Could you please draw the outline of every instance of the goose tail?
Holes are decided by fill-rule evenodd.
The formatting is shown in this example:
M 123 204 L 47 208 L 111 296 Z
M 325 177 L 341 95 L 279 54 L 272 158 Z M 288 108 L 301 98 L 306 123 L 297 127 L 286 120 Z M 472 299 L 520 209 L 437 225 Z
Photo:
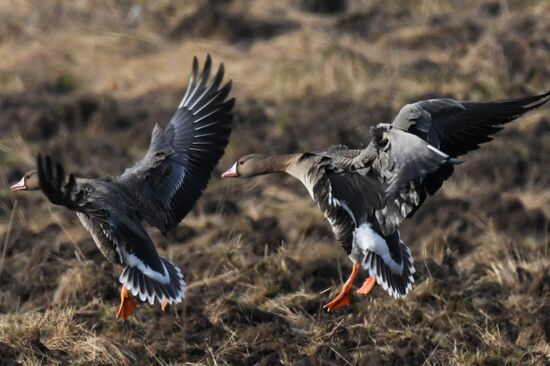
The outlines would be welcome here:
M 161 304 L 168 304 L 173 305 L 181 302 L 185 296 L 186 285 L 184 279 L 182 271 L 178 267 L 168 260 L 160 258 L 168 274 L 169 281 L 162 281 L 158 278 L 153 278 L 142 272 L 138 267 L 126 266 L 120 275 L 119 282 L 123 284 L 133 296 L 144 302 L 148 302 L 152 305 L 157 301 Z

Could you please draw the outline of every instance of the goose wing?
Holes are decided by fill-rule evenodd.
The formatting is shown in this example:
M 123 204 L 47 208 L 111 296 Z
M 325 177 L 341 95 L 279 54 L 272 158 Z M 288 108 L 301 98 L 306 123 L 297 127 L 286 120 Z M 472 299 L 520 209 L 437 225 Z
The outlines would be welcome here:
M 233 99 L 226 100 L 231 88 L 231 81 L 221 86 L 224 74 L 223 63 L 210 81 L 211 61 L 209 55 L 200 74 L 198 68 L 198 60 L 194 58 L 192 75 L 185 94 L 170 122 L 164 129 L 156 125 L 152 133 L 150 147 L 144 158 L 125 171 L 118 179 L 136 199 L 139 204 L 141 216 L 148 222 L 157 227 L 164 233 L 174 228 L 191 209 L 206 187 L 212 171 L 222 155 L 227 144 L 231 130 Z
M 544 94 L 534 96 L 486 102 L 459 101 L 451 99 L 437 99 L 425 100 L 404 106 L 397 115 L 392 123 L 394 127 L 418 136 L 437 149 L 452 157 L 463 155 L 470 151 L 478 149 L 481 144 L 492 140 L 491 136 L 502 129 L 504 124 L 511 122 L 525 113 L 542 105 L 550 99 L 550 91 Z M 422 185 L 425 190 L 422 194 L 425 198 L 426 194 L 433 195 L 452 174 L 454 170 L 452 166 L 447 165 L 427 175 L 423 180 Z
M 373 163 L 373 167 L 377 172 L 384 185 L 385 195 L 387 200 L 394 200 L 399 194 L 410 182 L 421 178 L 438 169 L 445 164 L 457 162 L 449 156 L 415 135 L 406 132 L 389 125 L 381 124 L 371 129 L 372 141 L 377 151 L 377 156 Z
M 384 186 L 387 205 L 376 213 L 384 234 L 391 234 L 405 218 L 412 216 L 428 196 L 434 194 L 454 172 L 454 166 L 458 161 L 454 158 L 476 149 L 483 143 L 491 140 L 491 135 L 502 129 L 502 125 L 519 117 L 524 113 L 540 106 L 550 99 L 550 92 L 536 96 L 489 102 L 463 102 L 450 99 L 435 99 L 422 101 L 404 106 L 390 125 L 381 124 L 371 129 L 372 142 L 354 161 L 356 168 L 366 164 L 377 173 Z
M 420 101 L 412 104 L 408 104 L 403 107 L 392 122 L 392 126 L 416 135 L 450 156 L 456 157 L 479 148 L 479 145 L 492 140 L 491 135 L 501 130 L 503 125 L 512 121 L 529 111 L 542 105 L 550 99 L 550 92 L 534 96 L 486 102 L 459 101 L 451 99 L 433 99 Z
M 383 189 L 384 204 L 381 208 L 376 210 L 375 214 L 382 233 L 386 236 L 393 234 L 404 219 L 412 215 L 421 204 L 425 198 L 424 180 L 426 176 L 442 169 L 451 169 L 458 161 L 428 143 L 415 135 L 393 127 L 392 125 L 381 124 L 371 129 L 372 141 L 368 148 L 370 157 L 368 157 L 369 164 L 364 168 L 363 165 L 354 167 L 360 172 L 377 178 Z

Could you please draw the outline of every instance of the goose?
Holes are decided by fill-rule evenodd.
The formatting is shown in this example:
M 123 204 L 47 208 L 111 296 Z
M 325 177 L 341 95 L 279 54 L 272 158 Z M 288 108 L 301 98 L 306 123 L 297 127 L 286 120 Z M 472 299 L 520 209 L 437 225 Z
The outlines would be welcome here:
M 478 148 L 480 144 L 490 141 L 493 134 L 502 129 L 503 125 L 542 105 L 550 99 L 550 91 L 545 94 L 529 97 L 487 102 L 459 101 L 451 99 L 429 99 L 406 105 L 401 109 L 391 124 L 380 123 L 370 129 L 371 140 L 365 149 L 351 149 L 343 145 L 335 145 L 323 151 L 267 156 L 254 154 L 241 157 L 223 174 L 222 178 L 250 177 L 273 173 L 285 173 L 297 179 L 303 184 L 330 224 L 337 240 L 343 246 L 352 263 L 352 270 L 337 296 L 323 307 L 330 311 L 346 306 L 351 303 L 353 284 L 362 267 L 370 275 L 356 292 L 366 296 L 376 283 L 395 299 L 407 295 L 412 288 L 415 270 L 411 251 L 401 238 L 398 227 L 406 218 L 411 218 L 429 195 L 433 195 L 452 174 L 459 161 L 458 157 Z
M 107 176 L 97 179 L 90 179 L 65 174 L 64 168 L 49 157 L 38 155 L 36 170 L 29 171 L 16 183 L 11 186 L 12 192 L 41 190 L 51 203 L 73 210 L 104 256 L 111 262 L 124 266 L 119 278 L 121 285 L 121 300 L 117 315 L 119 319 L 127 319 L 137 308 L 136 297 L 153 305 L 157 300 L 164 311 L 170 305 L 180 303 L 185 295 L 185 283 L 182 271 L 172 262 L 159 256 L 143 225 L 143 221 L 157 228 L 164 234 L 175 228 L 191 209 L 207 185 L 212 171 L 223 154 L 231 132 L 232 114 L 235 99 L 227 99 L 231 89 L 231 80 L 223 85 L 224 65 L 220 65 L 215 75 L 211 78 L 212 61 L 208 54 L 200 74 L 197 57 L 193 59 L 192 73 L 184 96 L 175 113 L 165 128 L 160 127 L 158 123 L 153 128 L 149 149 L 143 158 L 116 177 Z

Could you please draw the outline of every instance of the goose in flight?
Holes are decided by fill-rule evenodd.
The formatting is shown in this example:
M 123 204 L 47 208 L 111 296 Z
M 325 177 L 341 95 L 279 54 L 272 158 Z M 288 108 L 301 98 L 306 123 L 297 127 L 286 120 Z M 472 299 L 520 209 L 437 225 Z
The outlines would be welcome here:
M 231 80 L 223 85 L 224 67 L 220 65 L 215 75 L 211 78 L 212 61 L 208 55 L 201 73 L 196 56 L 193 62 L 192 74 L 185 94 L 175 113 L 165 128 L 155 125 L 148 150 L 144 157 L 117 177 L 108 176 L 97 179 L 81 178 L 71 174 L 67 176 L 62 166 L 53 162 L 51 158 L 38 156 L 36 169 L 25 174 L 18 183 L 11 186 L 11 191 L 28 191 L 41 190 L 51 203 L 64 206 L 74 211 L 84 227 L 88 230 L 102 253 L 108 260 L 124 267 L 119 279 L 121 285 L 121 301 L 116 318 L 125 319 L 133 313 L 137 305 L 135 297 L 153 304 L 158 300 L 164 311 L 169 304 L 181 303 L 185 293 L 185 284 L 182 271 L 170 261 L 159 256 L 143 225 L 143 221 L 158 228 L 164 234 L 175 228 L 191 209 L 206 187 L 212 171 L 223 154 L 231 132 L 232 112 L 235 99 L 227 99 L 231 89 Z
M 353 283 L 362 267 L 370 275 L 357 292 L 366 296 L 377 282 L 393 297 L 398 298 L 404 296 L 411 290 L 414 279 L 414 262 L 410 250 L 401 238 L 398 227 L 406 218 L 411 218 L 429 195 L 433 195 L 452 174 L 458 161 L 457 157 L 479 148 L 480 144 L 490 141 L 492 135 L 502 129 L 503 125 L 542 105 L 550 99 L 550 92 L 536 96 L 488 102 L 459 101 L 450 99 L 435 99 L 420 101 L 403 107 L 391 124 L 379 124 L 371 128 L 371 141 L 365 149 L 350 149 L 342 145 L 333 146 L 324 151 L 272 156 L 248 155 L 241 157 L 223 174 L 222 178 L 237 177 L 245 178 L 272 173 L 287 173 L 302 182 L 329 222 L 336 238 L 347 252 L 352 263 L 352 272 L 337 296 L 324 307 L 329 311 L 348 305 L 351 301 Z

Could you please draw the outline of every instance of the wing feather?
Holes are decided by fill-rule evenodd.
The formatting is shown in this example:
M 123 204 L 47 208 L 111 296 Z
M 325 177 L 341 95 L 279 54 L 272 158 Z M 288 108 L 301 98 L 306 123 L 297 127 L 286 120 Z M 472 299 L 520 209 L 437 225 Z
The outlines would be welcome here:
M 437 99 L 425 100 L 404 106 L 397 115 L 392 123 L 393 126 L 416 135 L 452 157 L 456 157 L 478 148 L 480 144 L 491 141 L 490 136 L 502 129 L 502 125 L 511 122 L 525 113 L 542 105 L 550 99 L 550 91 L 543 94 L 533 96 L 486 102 L 459 101 L 451 99 Z
M 368 163 L 380 176 L 385 186 L 387 205 L 375 213 L 385 235 L 392 233 L 405 218 L 412 216 L 428 195 L 434 194 L 452 174 L 457 160 L 453 159 L 470 151 L 478 149 L 481 144 L 492 140 L 491 136 L 502 129 L 504 124 L 511 122 L 525 113 L 546 103 L 550 98 L 550 91 L 540 95 L 489 102 L 458 101 L 451 99 L 436 99 L 420 101 L 403 107 L 397 115 L 391 125 L 380 124 L 371 130 L 373 142 L 354 160 L 354 166 Z
M 231 132 L 232 112 L 235 99 L 227 99 L 231 89 L 231 80 L 222 86 L 224 75 L 223 63 L 219 68 L 211 81 L 210 79 L 212 64 L 209 55 L 200 74 L 197 59 L 194 57 L 192 74 L 185 94 L 178 108 L 165 129 L 157 125 L 153 130 L 150 147 L 144 158 L 128 169 L 117 180 L 126 185 L 140 204 L 142 217 L 151 224 L 166 232 L 174 228 L 191 209 L 206 187 L 212 171 L 223 154 Z

